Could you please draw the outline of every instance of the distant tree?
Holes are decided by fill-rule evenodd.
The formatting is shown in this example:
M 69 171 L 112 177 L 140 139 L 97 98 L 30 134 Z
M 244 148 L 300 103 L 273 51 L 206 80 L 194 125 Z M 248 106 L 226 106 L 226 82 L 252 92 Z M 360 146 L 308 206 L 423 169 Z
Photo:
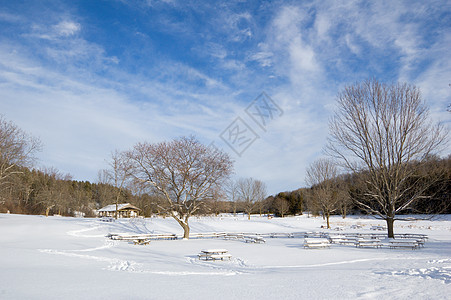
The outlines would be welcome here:
M 121 196 L 125 189 L 127 183 L 132 177 L 133 165 L 129 158 L 123 153 L 117 150 L 111 154 L 111 158 L 108 163 L 110 168 L 102 171 L 101 173 L 109 184 L 113 185 L 116 189 L 115 197 L 114 197 L 116 209 L 115 214 L 115 218 L 118 219 L 118 208 Z
M 338 196 L 339 190 L 337 187 L 337 182 L 338 170 L 335 164 L 330 159 L 320 159 L 315 161 L 307 168 L 306 175 L 306 182 L 310 185 L 313 199 L 318 205 L 323 213 L 327 223 L 327 228 L 330 228 L 330 223 L 329 221 L 330 215 L 340 208 L 340 199 Z
M 225 202 L 226 197 L 227 199 L 226 192 L 223 187 L 218 187 L 213 190 L 212 191 L 212 196 L 208 201 L 208 206 L 205 207 L 205 213 L 207 214 L 212 213 L 217 216 L 222 212 L 228 211 L 227 210 L 228 206 L 226 200 Z
M 304 195 L 302 189 L 296 190 L 291 192 L 288 200 L 290 204 L 290 213 L 294 215 L 298 214 L 302 215 L 303 214 L 304 204 Z
M 52 211 L 55 213 L 61 214 L 66 211 L 67 211 L 70 198 L 72 197 L 68 182 L 71 178 L 70 174 L 65 175 L 61 173 L 55 168 L 45 168 L 41 171 L 44 176 L 45 177 L 41 177 L 42 183 L 39 189 L 36 197 L 38 202 L 44 209 L 45 216 L 48 217 L 50 212 Z
M 274 200 L 274 206 L 278 213 L 282 218 L 288 213 L 290 208 L 290 204 L 288 200 L 284 199 L 285 198 L 276 197 Z
M 38 139 L 31 136 L 25 132 L 13 123 L 4 119 L 4 117 L 0 115 L 0 189 L 5 185 L 9 183 L 8 179 L 15 174 L 22 173 L 22 169 L 18 167 L 29 167 L 35 160 L 35 155 L 41 148 L 41 143 Z
M 237 181 L 233 180 L 229 180 L 225 185 L 225 190 L 227 197 L 230 202 L 232 207 L 233 215 L 236 216 L 239 198 L 238 191 L 238 186 Z
M 184 238 L 188 239 L 190 229 L 188 221 L 193 214 L 201 208 L 205 201 L 212 198 L 216 189 L 222 187 L 232 172 L 233 163 L 229 156 L 220 150 L 205 146 L 193 137 L 183 137 L 172 141 L 152 144 L 148 143 L 137 143 L 132 150 L 126 153 L 127 158 L 133 163 L 133 175 L 135 179 L 147 184 L 148 188 L 161 196 L 165 199 L 166 204 L 163 208 L 177 221 L 184 231 Z
M 362 191 L 353 199 L 362 209 L 385 220 L 387 224 L 388 236 L 394 237 L 393 221 L 401 219 L 398 215 L 414 206 L 417 201 L 425 196 L 425 192 L 431 183 L 426 183 L 419 170 L 429 156 L 439 151 L 446 143 L 448 133 L 445 127 L 441 125 L 433 125 L 429 118 L 428 109 L 421 97 L 419 89 L 412 85 L 401 83 L 386 85 L 374 79 L 346 87 L 338 96 L 338 107 L 333 118 L 330 123 L 330 137 L 327 152 L 340 161 L 344 167 L 355 173 L 359 174 L 362 181 Z
M 251 178 L 242 178 L 237 181 L 238 192 L 239 198 L 243 205 L 244 209 L 248 216 L 249 221 L 253 211 L 254 211 L 258 204 L 260 202 L 264 200 L 266 196 L 266 185 L 262 181 Z

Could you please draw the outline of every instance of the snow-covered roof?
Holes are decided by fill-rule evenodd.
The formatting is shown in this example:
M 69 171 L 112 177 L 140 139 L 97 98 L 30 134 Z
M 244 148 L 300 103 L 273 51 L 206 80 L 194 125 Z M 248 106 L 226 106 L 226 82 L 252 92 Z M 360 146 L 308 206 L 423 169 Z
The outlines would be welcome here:
M 140 210 L 140 209 L 134 206 L 129 203 L 124 203 L 122 204 L 118 204 L 118 210 L 127 209 L 127 208 L 130 209 Z M 102 211 L 106 212 L 110 211 L 111 212 L 116 211 L 116 204 L 110 204 L 112 205 L 108 205 L 98 210 L 99 212 Z

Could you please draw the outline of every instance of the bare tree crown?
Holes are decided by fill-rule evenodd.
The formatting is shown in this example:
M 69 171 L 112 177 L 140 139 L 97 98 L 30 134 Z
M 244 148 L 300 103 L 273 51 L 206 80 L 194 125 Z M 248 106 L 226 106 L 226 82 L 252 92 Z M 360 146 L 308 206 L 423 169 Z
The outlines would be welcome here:
M 35 158 L 34 154 L 41 149 L 42 146 L 40 140 L 29 135 L 13 123 L 6 120 L 0 115 L 0 185 L 6 183 L 6 179 L 11 175 L 17 173 L 16 167 L 20 166 L 23 167 L 29 167 L 34 162 Z
M 447 133 L 443 125 L 433 125 L 429 119 L 428 109 L 421 97 L 419 89 L 412 85 L 401 83 L 390 85 L 383 84 L 373 79 L 362 83 L 347 87 L 338 96 L 338 109 L 330 123 L 330 130 L 331 134 L 328 146 L 328 153 L 343 162 L 344 166 L 355 172 L 369 168 L 382 168 L 394 166 L 415 160 L 422 160 L 438 150 L 446 141 Z

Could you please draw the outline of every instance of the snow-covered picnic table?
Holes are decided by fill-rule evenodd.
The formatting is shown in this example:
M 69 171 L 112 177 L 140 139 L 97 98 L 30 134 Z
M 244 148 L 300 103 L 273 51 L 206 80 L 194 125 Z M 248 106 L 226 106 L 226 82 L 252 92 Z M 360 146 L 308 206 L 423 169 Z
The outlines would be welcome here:
M 328 248 L 330 247 L 330 243 L 328 239 L 326 238 L 305 238 L 304 241 L 304 248 Z
M 357 247 L 373 247 L 378 248 L 382 247 L 381 241 L 378 239 L 370 238 L 372 239 L 366 239 L 360 238 L 356 240 L 355 245 Z
M 227 249 L 203 249 L 205 250 L 201 250 L 201 253 L 197 255 L 199 259 L 210 260 L 224 260 L 224 258 L 228 258 L 230 260 L 232 256 L 232 255 L 229 254 Z
M 389 246 L 391 249 L 398 248 L 409 248 L 416 249 L 422 246 L 424 247 L 424 241 L 419 239 L 390 239 L 389 242 Z

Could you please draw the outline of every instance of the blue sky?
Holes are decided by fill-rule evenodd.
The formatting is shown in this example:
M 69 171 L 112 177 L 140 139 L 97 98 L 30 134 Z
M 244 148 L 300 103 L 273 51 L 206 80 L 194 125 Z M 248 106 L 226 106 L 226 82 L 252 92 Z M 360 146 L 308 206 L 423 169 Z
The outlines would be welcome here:
M 444 110 L 451 101 L 451 66 L 449 53 L 451 48 L 451 5 L 449 1 L 196 1 L 161 0 L 10 1 L 0 0 L 0 114 L 43 141 L 44 149 L 39 155 L 39 165 L 56 168 L 81 180 L 97 181 L 97 171 L 106 167 L 106 161 L 114 150 L 125 150 L 142 141 L 156 142 L 193 134 L 206 145 L 211 143 L 229 153 L 234 160 L 236 177 L 253 177 L 267 183 L 269 193 L 295 189 L 304 186 L 305 169 L 314 159 L 321 157 L 328 133 L 327 121 L 333 113 L 336 94 L 343 86 L 374 77 L 385 82 L 404 81 L 418 85 L 431 109 L 432 117 L 450 124 L 450 114 Z M 252 134 L 251 144 L 246 144 L 247 138 L 230 140 L 233 136 L 229 130 L 238 126 Z M 265 111 L 262 102 L 253 102 L 264 91 L 268 97 L 264 101 L 275 109 Z M 256 107 L 262 108 L 260 117 L 249 113 Z M 264 126 L 257 120 L 265 120 Z

